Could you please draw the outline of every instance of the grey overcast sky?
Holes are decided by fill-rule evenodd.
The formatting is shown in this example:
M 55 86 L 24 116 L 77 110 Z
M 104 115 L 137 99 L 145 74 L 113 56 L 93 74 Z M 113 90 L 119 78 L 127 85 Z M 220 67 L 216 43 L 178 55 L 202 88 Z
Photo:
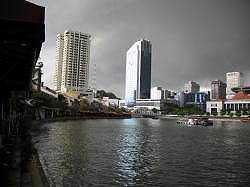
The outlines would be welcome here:
M 225 73 L 229 71 L 242 71 L 245 75 L 245 83 L 250 85 L 250 0 L 56 0 L 29 0 L 32 2 L 42 5 L 46 7 L 46 39 L 41 52 L 41 59 L 44 63 L 43 73 L 43 80 L 47 86 L 53 87 L 53 76 L 55 69 L 55 59 L 56 35 L 63 32 L 67 29 L 90 33 L 92 36 L 91 49 L 90 72 L 93 68 L 93 64 L 97 64 L 97 88 L 113 92 L 120 97 L 124 97 L 125 79 L 125 58 L 126 52 L 130 46 L 140 38 L 144 38 L 149 39 L 152 43 L 152 86 L 161 86 L 167 89 L 180 90 L 189 79 L 197 82 L 203 87 L 209 87 L 211 80 L 216 79 L 225 80 Z

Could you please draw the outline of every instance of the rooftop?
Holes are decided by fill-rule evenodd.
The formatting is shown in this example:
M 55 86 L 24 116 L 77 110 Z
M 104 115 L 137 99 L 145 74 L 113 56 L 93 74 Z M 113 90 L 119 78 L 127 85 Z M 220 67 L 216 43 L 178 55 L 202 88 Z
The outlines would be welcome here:
M 242 91 L 238 92 L 232 99 L 233 100 L 241 100 L 250 99 L 250 94 L 242 92 Z
M 243 92 L 245 94 L 250 94 L 250 86 L 246 86 L 248 87 L 238 87 L 232 88 L 232 91 L 236 93 L 241 92 Z

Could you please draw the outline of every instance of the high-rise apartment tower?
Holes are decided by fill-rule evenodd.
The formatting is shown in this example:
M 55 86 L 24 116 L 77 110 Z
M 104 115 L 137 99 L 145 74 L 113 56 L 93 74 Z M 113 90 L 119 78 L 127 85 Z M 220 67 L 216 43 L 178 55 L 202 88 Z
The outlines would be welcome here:
M 126 57 L 126 77 L 125 98 L 125 102 L 126 106 L 131 106 L 135 105 L 136 99 L 150 99 L 151 79 L 151 43 L 149 40 L 141 39 L 133 44 L 127 52 Z
M 229 72 L 227 73 L 226 74 L 226 85 L 227 83 L 226 95 L 227 99 L 231 99 L 235 94 L 231 89 L 237 87 L 242 87 L 244 86 L 244 82 L 243 73 L 239 72 Z
M 88 90 L 89 72 L 90 45 L 90 35 L 84 33 L 66 30 L 64 33 L 57 35 L 56 46 L 56 67 L 55 82 L 55 86 L 57 91 L 66 92 L 70 91 L 78 93 L 83 93 Z

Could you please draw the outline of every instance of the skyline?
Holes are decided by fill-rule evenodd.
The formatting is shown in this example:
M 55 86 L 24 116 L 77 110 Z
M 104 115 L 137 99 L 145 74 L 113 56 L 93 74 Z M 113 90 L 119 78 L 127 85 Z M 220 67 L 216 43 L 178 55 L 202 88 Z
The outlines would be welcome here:
M 101 1 L 70 1 L 72 2 L 62 1 L 59 3 L 44 1 L 31 1 L 40 4 L 46 7 L 46 39 L 41 52 L 41 59 L 44 63 L 43 71 L 44 75 L 43 80 L 48 87 L 53 87 L 53 76 L 55 67 L 55 57 L 56 35 L 67 29 L 90 33 L 93 37 L 91 44 L 90 65 L 90 73 L 95 63 L 97 66 L 97 88 L 111 91 L 120 97 L 124 97 L 125 79 L 126 52 L 132 43 L 140 38 L 145 38 L 149 39 L 154 47 L 152 51 L 152 87 L 156 86 L 160 86 L 167 89 L 181 89 L 188 80 L 194 81 L 198 83 L 203 87 L 210 87 L 211 80 L 219 79 L 225 82 L 225 73 L 231 71 L 241 71 L 245 74 L 246 85 L 249 85 L 250 69 L 249 71 L 250 48 L 250 24 L 248 21 L 249 15 L 250 2 L 246 0 L 200 1 L 195 0 L 183 1 L 143 1 L 139 0 L 135 1 L 113 1 L 109 0 Z M 59 9 L 68 11 L 55 11 Z M 66 7 L 72 7 L 68 10 Z

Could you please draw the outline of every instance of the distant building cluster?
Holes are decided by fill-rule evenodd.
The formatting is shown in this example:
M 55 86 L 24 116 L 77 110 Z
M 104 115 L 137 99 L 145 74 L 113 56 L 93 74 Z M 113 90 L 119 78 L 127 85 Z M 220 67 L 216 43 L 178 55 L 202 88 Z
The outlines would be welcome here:
M 188 81 L 184 86 L 183 91 L 170 91 L 158 86 L 151 88 L 151 54 L 152 46 L 150 41 L 142 39 L 134 43 L 127 52 L 126 61 L 126 77 L 125 96 L 125 100 L 121 100 L 119 104 L 120 106 L 136 109 L 137 112 L 141 108 L 140 112 L 145 111 L 145 107 L 149 110 L 155 109 L 159 110 L 163 107 L 167 107 L 171 105 L 177 105 L 182 108 L 187 108 L 195 106 L 202 110 L 210 113 L 214 111 L 219 112 L 223 109 L 228 109 L 230 104 L 230 109 L 234 111 L 244 108 L 248 109 L 250 108 L 248 104 L 250 100 L 247 100 L 249 96 L 244 93 L 239 97 L 240 90 L 238 94 L 234 91 L 238 88 L 243 88 L 244 82 L 243 73 L 239 72 L 230 72 L 226 73 L 226 83 L 220 80 L 215 80 L 211 81 L 211 87 L 210 91 L 204 92 L 200 92 L 200 85 L 193 81 Z M 235 99 L 238 98 L 237 101 L 240 105 L 236 105 Z
M 155 109 L 159 111 L 163 108 L 168 108 L 172 106 L 176 106 L 180 108 L 184 108 L 197 107 L 209 113 L 220 113 L 224 110 L 230 110 L 235 111 L 243 109 L 250 109 L 249 87 L 244 87 L 244 77 L 242 72 L 227 72 L 225 78 L 226 82 L 219 80 L 211 80 L 211 90 L 205 92 L 200 90 L 200 85 L 194 81 L 187 81 L 184 85 L 183 89 L 179 91 L 174 91 L 163 88 L 159 86 L 151 87 L 152 46 L 151 41 L 144 39 L 140 39 L 133 44 L 128 50 L 126 54 L 125 99 L 123 100 L 113 99 L 113 100 L 106 97 L 102 99 L 102 104 L 129 108 L 127 109 L 136 110 L 137 114 L 145 112 L 150 114 L 149 110 Z M 70 93 L 76 93 L 82 96 L 94 99 L 94 95 L 93 91 L 89 90 L 89 69 L 90 47 L 90 35 L 85 33 L 66 30 L 64 33 L 57 35 L 56 62 L 56 68 L 55 83 L 56 91 L 70 97 Z

